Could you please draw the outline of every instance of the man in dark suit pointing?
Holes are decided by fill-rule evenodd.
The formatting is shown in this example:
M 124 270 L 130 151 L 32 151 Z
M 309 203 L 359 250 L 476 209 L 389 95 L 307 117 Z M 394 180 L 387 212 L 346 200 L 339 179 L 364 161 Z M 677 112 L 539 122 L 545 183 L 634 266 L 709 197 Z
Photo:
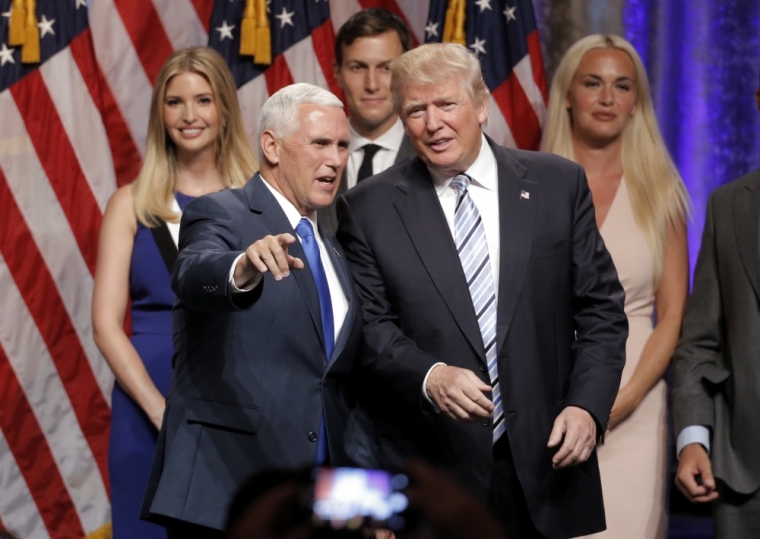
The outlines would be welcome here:
M 174 375 L 142 515 L 167 524 L 170 537 L 217 537 L 223 527 L 228 505 L 239 485 L 251 474 L 271 468 L 298 469 L 321 463 L 350 464 L 346 427 L 354 402 L 347 381 L 359 343 L 361 316 L 340 246 L 316 224 L 316 209 L 330 205 L 346 162 L 349 137 L 347 121 L 340 100 L 327 91 L 308 84 L 294 84 L 276 92 L 262 107 L 260 119 L 260 170 L 244 188 L 218 192 L 192 201 L 183 214 L 178 258 L 171 279 L 178 301 L 174 313 Z
M 560 539 L 601 531 L 605 525 L 599 473 L 594 448 L 607 423 L 623 369 L 627 323 L 623 310 L 624 292 L 596 227 L 591 196 L 581 167 L 552 155 L 504 149 L 483 135 L 480 128 L 488 116 L 488 94 L 477 59 L 459 44 L 431 44 L 409 51 L 391 63 L 393 104 L 418 155 L 350 189 L 338 201 L 339 237 L 346 250 L 363 304 L 364 327 L 363 370 L 372 383 L 367 393 L 370 412 L 375 419 L 381 465 L 393 468 L 416 456 L 440 466 L 489 503 L 506 524 L 511 537 Z

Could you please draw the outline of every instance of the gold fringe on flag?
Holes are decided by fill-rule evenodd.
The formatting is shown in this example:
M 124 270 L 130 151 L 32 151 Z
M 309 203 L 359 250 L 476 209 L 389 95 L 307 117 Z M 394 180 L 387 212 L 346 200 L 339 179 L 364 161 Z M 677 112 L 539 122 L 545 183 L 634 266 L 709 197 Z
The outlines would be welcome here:
M 465 22 L 466 0 L 449 0 L 448 6 L 446 11 L 444 28 L 442 42 L 451 42 L 466 46 L 465 32 L 464 27 Z
M 27 64 L 40 62 L 40 42 L 39 29 L 37 24 L 36 9 L 36 0 L 27 0 L 26 9 L 25 40 L 22 49 L 22 53 L 21 62 Z
M 256 18 L 257 18 L 256 37 L 256 52 L 254 61 L 256 64 L 271 65 L 272 61 L 271 48 L 271 36 L 267 11 L 266 0 L 258 0 Z
M 246 0 L 244 14 L 241 26 L 241 31 L 240 54 L 254 56 L 253 60 L 255 64 L 271 65 L 271 35 L 267 13 L 267 7 L 266 0 Z
M 240 40 L 240 55 L 246 55 L 255 56 L 256 52 L 256 16 L 254 2 L 257 0 L 246 0 L 246 3 L 243 18 L 241 25 Z
M 16 46 L 23 45 L 25 41 L 25 32 L 24 28 L 26 15 L 24 4 L 24 0 L 13 0 L 11 17 L 9 22 L 8 41 L 9 45 Z
M 108 523 L 89 534 L 84 539 L 113 539 L 112 524 Z

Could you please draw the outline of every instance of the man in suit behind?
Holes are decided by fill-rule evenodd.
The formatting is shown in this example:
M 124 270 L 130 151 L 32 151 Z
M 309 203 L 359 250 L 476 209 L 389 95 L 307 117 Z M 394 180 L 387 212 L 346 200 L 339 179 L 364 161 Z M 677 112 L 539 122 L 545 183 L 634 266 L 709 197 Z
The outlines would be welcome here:
M 682 336 L 674 356 L 675 378 L 673 397 L 674 420 L 679 460 L 676 484 L 683 494 L 693 502 L 713 502 L 717 539 L 746 539 L 760 537 L 760 460 L 757 456 L 760 445 L 760 424 L 757 419 L 760 402 L 760 223 L 760 169 L 714 191 L 709 198 L 706 221 L 691 294 L 683 321 Z M 755 96 L 760 109 L 760 89 Z
M 411 457 L 424 458 L 449 472 L 480 498 L 488 501 L 506 525 L 511 537 L 556 539 L 598 532 L 605 527 L 599 472 L 594 447 L 605 428 L 623 370 L 627 323 L 623 310 L 624 292 L 596 227 L 592 202 L 584 173 L 578 165 L 552 155 L 505 149 L 484 136 L 480 128 L 488 115 L 488 93 L 477 58 L 458 44 L 427 44 L 404 54 L 391 65 L 394 106 L 419 156 L 390 168 L 338 198 L 339 232 L 362 300 L 364 321 L 362 363 L 368 380 L 368 405 L 375 419 L 381 465 L 395 468 Z
M 262 106 L 259 129 L 261 169 L 245 187 L 201 197 L 189 205 L 183 214 L 178 258 L 171 279 L 178 300 L 174 312 L 174 372 L 150 481 L 143 508 L 143 516 L 166 524 L 171 537 L 220 537 L 229 503 L 239 485 L 252 473 L 272 468 L 298 469 L 321 463 L 349 464 L 345 432 L 353 401 L 348 380 L 360 339 L 360 312 L 340 246 L 316 224 L 316 209 L 331 203 L 346 162 L 349 137 L 347 121 L 340 100 L 327 91 L 308 84 L 295 84 L 278 91 Z
M 399 120 L 392 107 L 390 89 L 390 62 L 412 47 L 411 32 L 400 17 L 382 8 L 370 8 L 358 12 L 342 25 L 336 37 L 334 71 L 338 84 L 344 92 L 345 102 L 349 112 L 349 127 L 351 138 L 348 163 L 341 180 L 338 191 L 339 195 L 366 178 L 414 155 L 414 150 Z M 320 220 L 330 231 L 335 231 L 337 221 L 334 203 L 318 211 Z

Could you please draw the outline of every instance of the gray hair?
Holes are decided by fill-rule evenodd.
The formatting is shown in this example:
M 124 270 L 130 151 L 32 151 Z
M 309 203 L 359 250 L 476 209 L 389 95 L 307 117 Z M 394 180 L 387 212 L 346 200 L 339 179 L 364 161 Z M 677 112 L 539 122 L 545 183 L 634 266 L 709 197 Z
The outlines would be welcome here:
M 297 127 L 298 110 L 300 105 L 312 104 L 343 109 L 343 103 L 333 94 L 327 90 L 308 83 L 296 83 L 284 87 L 273 94 L 263 105 L 260 112 L 259 127 L 259 137 L 267 130 L 272 131 L 276 136 L 281 138 L 286 137 L 295 131 Z M 259 144 L 259 159 L 263 159 L 262 149 Z

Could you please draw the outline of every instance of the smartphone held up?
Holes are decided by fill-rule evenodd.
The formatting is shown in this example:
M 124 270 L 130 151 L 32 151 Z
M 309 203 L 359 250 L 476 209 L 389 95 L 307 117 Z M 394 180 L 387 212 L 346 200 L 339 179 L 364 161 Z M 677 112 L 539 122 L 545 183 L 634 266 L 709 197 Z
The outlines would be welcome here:
M 400 491 L 408 486 L 408 478 L 402 474 L 396 474 L 383 470 L 352 468 L 317 468 L 314 472 L 314 490 L 312 506 L 313 513 L 312 518 L 314 526 L 327 526 L 337 529 L 357 529 L 363 526 L 367 526 L 399 530 L 404 529 L 406 522 L 405 511 L 408 507 L 408 498 Z

